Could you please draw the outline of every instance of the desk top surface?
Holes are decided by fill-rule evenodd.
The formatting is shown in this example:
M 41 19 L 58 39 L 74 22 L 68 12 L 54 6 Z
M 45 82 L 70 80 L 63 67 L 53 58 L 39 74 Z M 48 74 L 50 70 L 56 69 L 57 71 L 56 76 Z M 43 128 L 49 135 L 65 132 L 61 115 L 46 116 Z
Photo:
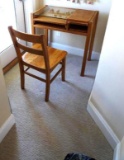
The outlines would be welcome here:
M 85 10 L 81 9 L 66 8 L 62 7 L 49 6 L 45 6 L 42 10 L 42 11 L 36 19 L 39 20 L 40 20 L 40 17 L 42 20 L 43 16 L 45 18 L 46 16 L 48 20 L 48 18 L 53 18 L 70 21 L 85 22 L 89 22 L 94 16 L 98 11 Z
M 46 6 L 45 10 L 42 15 L 42 16 L 51 17 L 57 18 L 66 19 L 75 12 L 75 9 L 65 8 L 61 7 L 47 6 Z

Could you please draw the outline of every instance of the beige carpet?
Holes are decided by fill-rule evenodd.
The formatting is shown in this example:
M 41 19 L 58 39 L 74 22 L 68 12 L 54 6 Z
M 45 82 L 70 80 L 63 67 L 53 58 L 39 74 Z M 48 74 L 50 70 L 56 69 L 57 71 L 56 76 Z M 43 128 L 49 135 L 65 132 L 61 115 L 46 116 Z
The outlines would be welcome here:
M 93 60 L 88 62 L 86 68 L 85 77 L 80 77 L 80 73 L 81 65 L 82 58 L 80 56 L 68 55 L 67 59 L 66 74 L 66 82 L 62 82 L 59 75 L 57 79 L 52 83 L 51 88 L 50 100 L 47 104 L 44 100 L 44 83 L 34 79 L 26 76 L 26 90 L 24 91 L 20 89 L 20 78 L 18 64 L 6 74 L 5 77 L 7 88 L 13 114 L 14 114 L 16 123 L 9 133 L 0 145 L 0 160 L 63 160 L 67 153 L 74 152 L 82 153 L 89 156 L 96 158 L 96 160 L 112 160 L 113 155 L 113 151 L 112 149 L 103 135 L 92 119 L 87 111 L 87 104 L 93 84 L 97 66 L 98 61 L 96 61 L 94 56 Z

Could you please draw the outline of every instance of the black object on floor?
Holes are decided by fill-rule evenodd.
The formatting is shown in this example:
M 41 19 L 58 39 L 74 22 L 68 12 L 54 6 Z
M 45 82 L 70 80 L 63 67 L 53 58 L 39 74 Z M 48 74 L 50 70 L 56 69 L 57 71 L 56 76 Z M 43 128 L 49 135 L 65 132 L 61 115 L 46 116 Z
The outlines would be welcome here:
M 65 158 L 64 160 L 95 160 L 95 159 L 87 156 L 83 154 L 77 153 L 68 153 Z

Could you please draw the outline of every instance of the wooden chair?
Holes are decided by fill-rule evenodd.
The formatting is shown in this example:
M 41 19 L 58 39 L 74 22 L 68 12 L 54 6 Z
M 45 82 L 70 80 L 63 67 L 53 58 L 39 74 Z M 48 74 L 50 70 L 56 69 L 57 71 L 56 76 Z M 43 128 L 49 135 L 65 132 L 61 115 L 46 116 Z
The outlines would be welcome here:
M 62 81 L 65 81 L 65 64 L 67 52 L 63 50 L 60 50 L 47 46 L 45 36 L 43 35 L 39 35 L 27 34 L 16 30 L 11 26 L 9 26 L 8 29 L 10 33 L 12 39 L 17 55 L 19 63 L 20 70 L 21 84 L 21 88 L 24 89 L 25 85 L 25 79 L 24 74 L 26 74 L 35 78 L 46 83 L 45 100 L 45 101 L 49 101 L 50 87 L 51 82 L 52 82 L 61 71 L 62 75 Z M 37 76 L 34 74 L 27 72 L 29 71 L 27 70 L 31 68 L 45 74 L 45 78 L 41 78 Z M 51 72 L 60 64 L 61 66 L 51 78 Z M 30 42 L 31 46 L 29 45 L 24 45 L 21 40 L 22 40 L 27 43 L 26 44 Z M 24 67 L 27 66 L 26 68 Z

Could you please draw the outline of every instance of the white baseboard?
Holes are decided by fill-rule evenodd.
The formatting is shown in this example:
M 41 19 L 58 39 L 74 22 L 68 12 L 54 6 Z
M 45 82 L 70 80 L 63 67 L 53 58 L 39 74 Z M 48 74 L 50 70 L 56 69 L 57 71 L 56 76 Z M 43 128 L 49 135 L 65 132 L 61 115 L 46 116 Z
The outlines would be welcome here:
M 124 136 L 119 144 L 118 142 L 118 144 L 115 149 L 114 152 L 113 160 L 124 160 Z
M 95 122 L 98 126 L 102 132 L 103 134 L 106 138 L 109 143 L 114 150 L 119 142 L 120 142 L 118 138 L 112 129 L 111 127 L 110 129 L 110 127 L 103 117 L 96 108 L 93 103 L 89 100 L 88 104 L 87 109 L 91 116 L 94 120 Z
M 69 54 L 78 55 L 79 56 L 83 56 L 84 50 L 84 49 L 79 48 L 70 46 L 57 43 L 53 42 L 51 43 L 49 43 L 49 45 L 55 48 L 60 49 L 66 50 Z M 94 57 L 97 57 L 98 60 L 99 58 L 100 53 L 92 51 L 94 52 L 92 53 L 96 56 Z
M 3 125 L 0 129 L 0 144 L 4 138 L 12 127 L 15 123 L 15 119 L 12 113 L 10 116 Z
M 118 143 L 115 149 L 114 150 L 113 160 L 120 160 L 120 153 L 121 147 L 121 143 Z

